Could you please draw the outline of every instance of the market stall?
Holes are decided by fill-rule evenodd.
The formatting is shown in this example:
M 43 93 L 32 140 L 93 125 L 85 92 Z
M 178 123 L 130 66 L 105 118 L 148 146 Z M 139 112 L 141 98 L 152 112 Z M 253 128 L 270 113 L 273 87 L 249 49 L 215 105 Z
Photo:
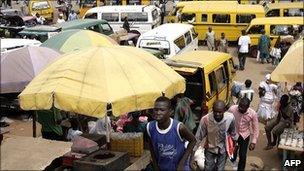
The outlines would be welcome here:
M 287 170 L 287 168 L 290 168 L 284 166 L 287 159 L 294 159 L 295 157 L 295 153 L 298 152 L 304 152 L 304 143 L 303 145 L 304 134 L 303 130 L 301 131 L 291 128 L 286 128 L 280 137 L 280 142 L 278 148 L 283 150 L 283 157 L 282 162 L 283 170 Z
M 40 138 L 36 138 L 20 136 L 17 136 L 5 134 L 1 146 L 1 170 L 42 170 L 50 164 L 54 159 L 59 157 L 71 150 L 72 143 L 70 142 L 53 141 Z
M 299 82 L 303 83 L 304 77 L 303 63 L 304 59 L 303 52 L 303 38 L 301 38 L 294 42 L 289 49 L 282 60 L 279 64 L 271 74 L 271 80 L 277 82 L 285 82 L 285 88 L 288 83 L 294 83 Z M 287 167 L 283 167 L 289 152 L 293 156 L 295 152 L 304 152 L 303 141 L 303 130 L 301 133 L 297 130 L 291 129 L 285 129 L 283 134 L 280 137 L 280 143 L 278 148 L 283 150 L 282 169 L 286 171 Z M 303 118 L 303 114 L 299 114 L 302 118 Z
M 98 118 L 105 118 L 106 113 L 117 117 L 129 112 L 138 111 L 153 108 L 155 99 L 162 95 L 171 98 L 185 90 L 185 80 L 171 68 L 151 54 L 141 49 L 130 47 L 124 47 L 114 46 L 112 47 L 99 47 L 89 48 L 84 50 L 66 54 L 46 68 L 42 73 L 35 77 L 19 96 L 20 104 L 21 108 L 25 110 L 48 110 L 54 107 L 61 110 Z M 113 133 L 109 135 L 109 120 L 105 119 L 107 143 L 107 148 L 103 148 L 103 144 L 97 146 L 90 142 L 86 140 L 78 144 L 93 144 L 91 147 L 97 147 L 96 151 L 88 153 L 84 156 L 72 153 L 65 155 L 67 160 L 74 160 L 72 165 L 73 169 L 94 170 L 98 170 L 108 168 L 111 170 L 119 170 L 127 168 L 130 164 L 130 157 L 140 158 L 144 156 L 147 163 L 149 160 L 149 156 L 143 149 L 143 135 L 135 135 L 132 139 L 132 136 L 120 135 L 115 137 Z M 133 160 L 135 163 L 145 167 L 146 163 L 137 162 Z M 121 160 L 121 164 L 116 163 Z

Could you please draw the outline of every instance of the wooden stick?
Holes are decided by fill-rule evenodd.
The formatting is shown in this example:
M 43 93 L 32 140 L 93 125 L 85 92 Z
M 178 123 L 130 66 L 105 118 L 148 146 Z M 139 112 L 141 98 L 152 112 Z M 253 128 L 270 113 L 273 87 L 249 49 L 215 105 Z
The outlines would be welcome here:
M 36 125 L 37 115 L 37 111 L 33 111 L 32 113 L 33 117 L 33 121 L 32 119 L 33 125 L 33 137 L 36 138 L 37 137 L 36 130 Z

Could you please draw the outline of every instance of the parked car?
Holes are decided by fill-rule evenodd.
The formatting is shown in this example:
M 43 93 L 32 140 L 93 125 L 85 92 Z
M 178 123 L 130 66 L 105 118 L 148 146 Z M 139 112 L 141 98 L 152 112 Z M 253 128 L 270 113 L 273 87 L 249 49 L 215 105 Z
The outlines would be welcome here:
M 80 20 L 75 20 L 52 25 L 48 26 L 46 25 L 38 25 L 34 27 L 24 29 L 23 31 L 19 32 L 19 34 L 23 37 L 30 38 L 34 38 L 43 42 L 52 36 L 64 30 L 77 29 L 86 29 L 110 36 L 114 33 L 111 27 L 108 23 L 108 22 L 104 20 L 92 19 L 78 19 Z
M 31 16 L 24 16 L 20 10 L 14 9 L 5 9 L 7 10 L 2 10 L 0 16 L 0 25 L 1 33 L 0 37 L 11 37 L 13 38 L 18 37 L 18 33 L 27 27 L 31 27 L 37 25 L 36 18 L 37 17 Z

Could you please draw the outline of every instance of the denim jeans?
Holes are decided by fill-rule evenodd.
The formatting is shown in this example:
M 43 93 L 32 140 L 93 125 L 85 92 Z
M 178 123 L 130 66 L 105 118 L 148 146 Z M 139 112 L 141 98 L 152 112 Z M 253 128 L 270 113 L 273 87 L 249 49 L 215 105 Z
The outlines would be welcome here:
M 239 61 L 239 65 L 240 69 L 244 69 L 245 68 L 245 64 L 247 55 L 247 53 L 239 53 L 238 56 Z
M 207 150 L 205 150 L 205 171 L 213 171 L 217 170 L 221 171 L 225 169 L 225 166 L 227 155 L 226 153 L 222 154 L 218 154 L 212 153 Z

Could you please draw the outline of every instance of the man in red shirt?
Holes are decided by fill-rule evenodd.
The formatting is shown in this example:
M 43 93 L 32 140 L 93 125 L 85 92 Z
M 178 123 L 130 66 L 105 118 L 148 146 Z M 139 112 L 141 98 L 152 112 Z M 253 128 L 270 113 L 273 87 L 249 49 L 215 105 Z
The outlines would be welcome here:
M 259 133 L 258 118 L 257 114 L 253 109 L 249 108 L 250 104 L 250 100 L 246 97 L 240 99 L 239 105 L 234 105 L 230 107 L 229 112 L 233 113 L 235 120 L 236 132 L 239 137 L 238 138 L 237 142 L 239 150 L 239 156 L 238 171 L 243 170 L 245 169 L 247 154 L 247 150 L 250 138 L 251 133 L 250 129 L 251 130 L 253 131 L 252 140 L 249 146 L 249 150 L 254 150 L 257 140 Z

